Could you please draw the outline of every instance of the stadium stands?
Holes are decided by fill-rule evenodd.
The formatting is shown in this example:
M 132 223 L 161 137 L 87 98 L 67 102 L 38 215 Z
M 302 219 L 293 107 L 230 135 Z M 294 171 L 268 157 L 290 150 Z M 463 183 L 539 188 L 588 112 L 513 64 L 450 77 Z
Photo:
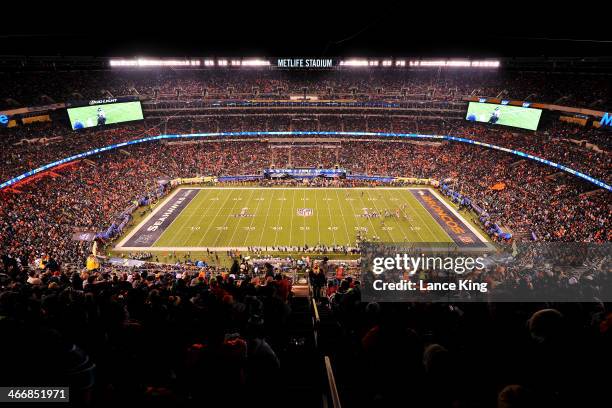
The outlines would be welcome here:
M 501 75 L 496 71 L 485 71 L 481 72 L 444 70 L 406 71 L 383 70 L 378 72 L 364 71 L 333 71 L 322 73 L 272 71 L 268 70 L 220 71 L 162 71 L 141 69 L 136 71 L 123 70 L 14 73 L 0 75 L 6 94 L 0 96 L 0 108 L 43 105 L 53 102 L 96 99 L 101 97 L 134 95 L 159 100 L 194 99 L 289 99 L 289 95 L 314 95 L 322 99 L 337 99 L 378 100 L 391 99 L 444 101 L 459 100 L 463 97 L 472 95 L 543 102 L 603 109 L 610 106 L 610 81 L 606 75 L 587 75 L 529 72 L 505 72 Z
M 348 253 L 347 247 L 326 247 L 318 254 L 272 261 L 255 250 L 250 259 L 228 250 L 231 266 L 221 264 L 218 253 L 205 260 L 167 254 L 173 264 L 156 262 L 157 253 L 123 254 L 137 266 L 92 260 L 92 241 L 74 240 L 74 233 L 109 233 L 94 242 L 102 256 L 122 231 L 134 225 L 129 209 L 146 213 L 172 190 L 168 181 L 177 178 L 260 174 L 268 167 L 340 167 L 356 174 L 439 179 L 489 214 L 485 219 L 464 211 L 493 240 L 503 241 L 491 224 L 512 231 L 513 241 L 608 243 L 612 238 L 610 193 L 568 173 L 497 150 L 442 140 L 404 140 L 366 136 L 307 135 L 299 137 L 256 137 L 162 140 L 127 146 L 63 165 L 0 191 L 0 348 L 5 356 L 0 383 L 70 385 L 73 404 L 97 407 L 129 403 L 159 406 L 318 406 L 325 384 L 320 383 L 319 353 L 329 356 L 327 374 L 335 370 L 340 400 L 348 407 L 398 406 L 397 401 L 417 407 L 497 406 L 592 406 L 605 392 L 605 376 L 595 375 L 609 366 L 612 323 L 608 305 L 593 295 L 592 303 L 465 304 L 461 303 L 379 303 L 362 301 L 358 270 L 333 262 L 326 255 Z M 75 132 L 62 120 L 0 129 L 0 182 L 45 164 L 84 151 L 152 135 L 254 131 L 325 131 L 414 133 L 457 136 L 527 152 L 612 183 L 609 132 L 546 119 L 536 133 L 463 121 L 466 96 L 495 96 L 601 109 L 611 106 L 610 80 L 604 75 L 583 76 L 521 72 L 380 71 L 307 73 L 266 70 L 236 71 L 105 71 L 1 73 L 0 109 L 104 97 L 134 95 L 144 100 L 145 121 Z M 214 100 L 252 99 L 283 100 L 306 94 L 328 99 L 404 101 L 405 109 L 333 108 L 261 108 L 210 107 Z M 501 286 L 532 288 L 539 278 L 547 285 L 567 287 L 573 277 L 561 274 L 556 280 L 537 271 L 496 270 L 485 276 Z M 376 186 L 380 181 L 314 180 L 310 186 Z M 291 287 L 308 276 L 312 299 L 295 297 Z M 296 180 L 236 181 L 239 185 L 297 185 Z M 588 278 L 589 289 L 610 287 L 609 277 Z

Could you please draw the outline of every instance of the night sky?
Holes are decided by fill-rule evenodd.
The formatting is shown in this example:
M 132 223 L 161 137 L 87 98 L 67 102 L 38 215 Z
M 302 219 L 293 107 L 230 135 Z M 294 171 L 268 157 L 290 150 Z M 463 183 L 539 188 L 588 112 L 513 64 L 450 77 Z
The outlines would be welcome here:
M 181 5 L 175 1 L 168 5 L 154 3 L 126 6 L 127 2 L 88 2 L 91 8 L 80 14 L 75 6 L 50 5 L 37 7 L 37 18 L 12 3 L 4 9 L 0 31 L 0 54 L 7 55 L 156 56 L 303 56 L 322 57 L 347 56 L 500 57 L 525 56 L 612 56 L 612 35 L 600 6 L 591 8 L 581 1 L 582 8 L 573 7 L 560 13 L 553 8 L 538 10 L 536 3 L 501 1 L 478 3 L 472 2 L 438 3 L 391 2 L 377 1 L 369 6 L 354 0 L 341 7 L 332 7 L 333 1 L 321 2 L 292 1 L 269 7 L 231 3 L 225 9 L 211 8 L 204 3 L 189 3 Z

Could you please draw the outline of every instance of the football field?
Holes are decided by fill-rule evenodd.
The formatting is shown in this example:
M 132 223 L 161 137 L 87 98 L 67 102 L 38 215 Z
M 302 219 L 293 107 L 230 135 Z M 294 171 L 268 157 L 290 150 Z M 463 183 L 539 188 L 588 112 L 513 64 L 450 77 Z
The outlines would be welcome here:
M 278 188 L 250 187 L 184 188 L 178 189 L 156 207 L 152 213 L 144 219 L 116 246 L 116 250 L 191 251 L 240 249 L 257 248 L 267 250 L 280 247 L 300 248 L 321 245 L 354 247 L 359 240 L 374 240 L 384 242 L 454 242 L 460 244 L 486 241 L 483 236 L 433 190 L 428 188 L 398 188 L 392 187 L 370 188 Z

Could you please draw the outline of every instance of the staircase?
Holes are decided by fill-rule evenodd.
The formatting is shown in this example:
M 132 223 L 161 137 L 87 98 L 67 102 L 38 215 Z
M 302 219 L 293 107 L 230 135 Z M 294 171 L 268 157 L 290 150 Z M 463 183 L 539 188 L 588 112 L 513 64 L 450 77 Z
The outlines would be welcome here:
M 280 381 L 283 385 L 284 401 L 283 406 L 316 408 L 322 406 L 321 360 L 316 346 L 313 317 L 307 291 L 297 285 L 294 289 L 294 296 L 290 302 L 291 312 L 287 324 L 287 346 L 279 355 L 281 363 L 281 377 Z

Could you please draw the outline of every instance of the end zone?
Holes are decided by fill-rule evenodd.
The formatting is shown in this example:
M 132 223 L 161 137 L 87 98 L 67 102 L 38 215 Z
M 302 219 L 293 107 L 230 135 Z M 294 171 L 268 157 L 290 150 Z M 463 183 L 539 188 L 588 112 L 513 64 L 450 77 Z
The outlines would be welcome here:
M 126 236 L 114 249 L 117 250 L 139 250 L 150 249 L 168 227 L 188 205 L 199 192 L 201 189 L 179 188 L 173 193 L 145 219 Z
M 443 229 L 458 246 L 472 246 L 479 243 L 486 243 L 489 241 L 481 235 L 479 231 L 468 222 L 435 191 L 429 188 L 411 189 L 411 193 L 417 200 L 428 212 L 431 216 Z

